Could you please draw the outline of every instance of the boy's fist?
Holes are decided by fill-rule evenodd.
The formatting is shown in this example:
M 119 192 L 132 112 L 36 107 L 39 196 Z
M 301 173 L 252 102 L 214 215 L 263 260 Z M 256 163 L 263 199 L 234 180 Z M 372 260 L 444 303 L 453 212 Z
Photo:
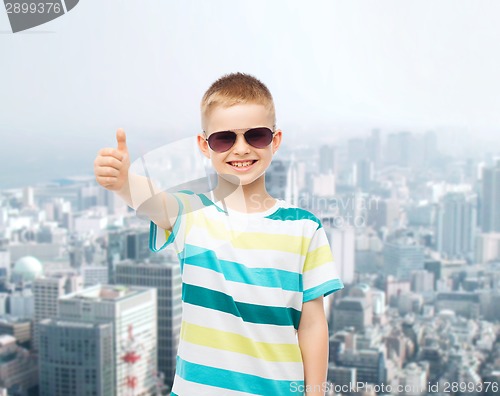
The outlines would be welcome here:
M 126 143 L 126 136 L 124 131 L 121 128 L 116 131 L 117 148 L 104 148 L 99 151 L 94 162 L 94 171 L 97 182 L 106 189 L 114 191 L 121 190 L 128 181 L 128 172 L 130 165 L 129 155 Z

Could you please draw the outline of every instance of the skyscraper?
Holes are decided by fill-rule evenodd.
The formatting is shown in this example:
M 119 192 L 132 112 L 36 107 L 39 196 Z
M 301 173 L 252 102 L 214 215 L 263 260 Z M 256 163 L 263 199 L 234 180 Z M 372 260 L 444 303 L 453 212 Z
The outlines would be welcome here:
M 152 253 L 149 249 L 149 228 L 146 229 L 138 228 L 136 229 L 116 229 L 109 233 L 108 238 L 107 260 L 108 268 L 108 279 L 111 284 L 115 283 L 115 267 L 118 262 L 128 259 L 137 260 L 143 260 L 151 257 Z
M 39 322 L 44 319 L 55 318 L 58 316 L 58 299 L 66 294 L 78 291 L 83 288 L 83 278 L 78 275 L 68 275 L 62 274 L 59 276 L 55 275 L 50 277 L 37 278 L 33 283 L 34 309 L 34 321 L 33 328 L 34 332 L 33 341 L 33 349 L 38 350 L 39 334 Z
M 273 197 L 281 199 L 285 199 L 287 183 L 288 168 L 289 166 L 288 162 L 285 162 L 280 160 L 276 160 L 271 163 L 267 172 L 266 173 L 266 180 L 265 178 L 266 189 L 269 193 Z
M 116 280 L 118 284 L 140 286 L 153 287 L 157 289 L 158 346 L 158 370 L 164 374 L 166 384 L 172 385 L 175 372 L 176 358 L 181 321 L 181 286 L 180 265 L 175 257 L 166 257 L 159 256 L 149 262 L 140 262 L 124 261 L 117 264 L 116 269 Z
M 371 188 L 374 176 L 374 169 L 373 162 L 367 159 L 359 159 L 353 166 L 354 184 L 364 192 L 369 191 L 370 187 Z
M 384 266 L 387 274 L 395 275 L 400 280 L 410 280 L 412 270 L 424 269 L 424 252 L 422 247 L 420 246 L 411 238 L 406 237 L 398 240 L 385 243 L 383 248 Z
M 292 154 L 287 175 L 287 184 L 285 194 L 285 200 L 289 203 L 293 205 L 298 205 L 299 197 L 298 175 L 297 164 L 294 156 L 292 152 Z
M 386 158 L 386 163 L 391 164 L 398 165 L 406 167 L 411 165 L 413 161 L 414 156 L 412 151 L 414 146 L 414 136 L 409 132 L 400 132 L 398 133 L 392 133 L 387 136 L 386 151 L 385 160 Z
M 59 321 L 97 324 L 112 324 L 113 332 L 113 340 L 114 372 L 116 395 L 121 396 L 129 394 L 133 391 L 136 396 L 151 395 L 156 386 L 157 358 L 157 294 L 156 289 L 151 288 L 102 285 L 98 285 L 64 296 L 59 299 Z
M 455 258 L 471 257 L 474 252 L 474 243 L 476 235 L 475 229 L 476 225 L 476 196 L 464 193 L 448 193 L 442 198 L 437 211 L 437 228 L 436 232 L 437 242 L 437 250 L 446 257 Z
M 326 174 L 332 173 L 336 173 L 336 166 L 335 147 L 328 145 L 322 145 L 319 150 L 319 172 Z
M 380 164 L 381 160 L 381 135 L 379 129 L 372 129 L 370 137 L 366 140 L 367 152 L 367 156 L 373 163 L 376 168 L 378 168 Z
M 483 169 L 482 184 L 483 182 L 482 191 L 481 218 L 481 225 L 482 231 L 486 233 L 493 232 L 500 232 L 500 160 L 497 160 L 495 167 L 486 167 Z
M 352 227 L 342 227 L 338 228 L 331 228 L 325 229 L 329 242 L 331 246 L 334 259 L 338 267 L 339 276 L 345 284 L 352 283 L 354 279 L 355 265 L 355 229 Z
M 88 323 L 50 319 L 40 321 L 39 330 L 40 334 L 39 353 L 39 384 L 40 396 L 64 396 L 68 395 L 79 396 L 89 395 L 102 396 L 112 396 L 116 394 L 116 387 L 114 379 L 115 357 L 113 351 L 113 327 L 111 323 Z

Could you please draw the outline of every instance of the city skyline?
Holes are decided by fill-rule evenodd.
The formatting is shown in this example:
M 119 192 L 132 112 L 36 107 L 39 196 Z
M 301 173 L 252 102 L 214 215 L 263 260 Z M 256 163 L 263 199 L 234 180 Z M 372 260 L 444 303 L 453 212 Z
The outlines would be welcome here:
M 193 1 L 125 4 L 117 0 L 103 3 L 89 0 L 81 3 L 67 16 L 31 30 L 15 34 L 9 33 L 7 15 L 0 12 L 0 48 L 3 54 L 0 77 L 1 135 L 0 166 L 12 175 L 3 173 L 0 185 L 7 186 L 5 178 L 40 180 L 51 178 L 55 170 L 67 168 L 76 173 L 91 169 L 96 150 L 113 144 L 115 129 L 125 127 L 135 157 L 160 145 L 199 132 L 199 100 L 211 82 L 226 72 L 241 71 L 254 74 L 268 85 L 275 98 L 279 126 L 286 132 L 291 144 L 311 135 L 334 140 L 363 135 L 375 127 L 386 133 L 401 131 L 424 132 L 432 129 L 449 152 L 461 152 L 464 147 L 471 151 L 498 146 L 500 81 L 496 72 L 500 67 L 500 57 L 495 49 L 500 35 L 500 29 L 494 17 L 500 10 L 500 3 L 485 0 L 480 8 L 467 1 L 406 1 L 385 1 L 383 7 L 369 2 L 318 1 L 313 5 L 298 1 L 213 1 L 208 5 Z M 150 28 L 140 29 L 146 22 Z M 94 28 L 87 28 L 90 19 Z
M 487 222 L 499 213 L 498 184 L 500 162 L 448 157 L 438 150 L 433 134 L 418 135 L 404 132 L 389 135 L 387 149 L 383 150 L 382 135 L 374 129 L 368 137 L 351 139 L 341 147 L 330 145 L 307 146 L 299 153 L 284 149 L 285 159 L 273 161 L 266 179 L 266 188 L 272 196 L 286 200 L 314 214 L 322 223 L 340 275 L 346 287 L 332 299 L 325 297 L 325 308 L 330 322 L 328 383 L 331 390 L 363 382 L 374 388 L 395 389 L 401 386 L 411 387 L 416 395 L 425 396 L 445 381 L 474 383 L 475 392 L 482 381 L 498 390 L 499 330 L 500 235 L 497 223 Z M 172 248 L 157 254 L 151 251 L 149 223 L 131 211 L 113 193 L 98 186 L 95 180 L 68 177 L 64 183 L 6 191 L 0 189 L 0 266 L 0 317 L 0 357 L 9 353 L 16 358 L 3 365 L 17 371 L 36 370 L 23 356 L 35 354 L 37 334 L 42 334 L 41 358 L 38 365 L 41 395 L 49 388 L 69 388 L 83 392 L 82 382 L 94 387 L 112 383 L 112 369 L 99 379 L 92 364 L 100 364 L 95 354 L 101 342 L 112 337 L 115 347 L 106 354 L 118 364 L 118 341 L 125 339 L 125 325 L 121 334 L 111 335 L 98 319 L 86 296 L 79 312 L 72 307 L 55 313 L 54 306 L 81 294 L 97 297 L 97 289 L 105 287 L 104 299 L 130 287 L 156 288 L 157 306 L 149 306 L 151 315 L 156 315 L 158 334 L 150 356 L 158 356 L 158 368 L 152 367 L 146 374 L 156 381 L 156 390 L 171 386 L 180 324 L 181 281 L 186 283 Z M 130 361 L 127 384 L 133 386 L 141 371 L 138 345 L 146 343 L 144 338 L 127 352 Z M 34 386 L 33 373 L 5 382 L 11 389 L 15 383 L 27 387 Z M 192 162 L 188 159 L 175 167 L 180 177 L 192 175 Z M 170 167 L 169 161 L 161 161 L 151 174 L 159 174 Z M 68 296 L 76 272 L 75 283 L 79 289 Z M 88 351 L 82 361 L 74 351 Z M 62 357 L 65 361 L 62 376 L 58 362 Z M 89 337 L 93 338 L 90 344 L 82 343 Z M 183 156 L 178 144 L 175 149 Z

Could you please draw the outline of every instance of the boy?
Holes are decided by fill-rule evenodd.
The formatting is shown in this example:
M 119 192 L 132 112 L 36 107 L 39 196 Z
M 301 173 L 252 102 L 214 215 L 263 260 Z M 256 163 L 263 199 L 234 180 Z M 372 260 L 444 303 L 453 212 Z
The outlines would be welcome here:
M 267 87 L 254 77 L 239 72 L 221 77 L 205 93 L 201 105 L 203 133 L 198 134 L 197 141 L 202 154 L 210 160 L 217 173 L 217 187 L 209 194 L 196 194 L 190 191 L 174 193 L 159 192 L 151 194 L 154 186 L 146 178 L 128 173 L 129 161 L 123 130 L 117 132 L 118 148 L 101 149 L 95 162 L 96 179 L 102 186 L 116 192 L 132 207 L 150 218 L 150 249 L 157 251 L 172 243 L 180 260 L 182 279 L 182 304 L 183 316 L 172 395 L 263 395 L 270 396 L 296 394 L 324 395 L 328 357 L 328 328 L 324 312 L 323 297 L 344 287 L 342 281 L 337 277 L 329 245 L 320 221 L 311 213 L 270 196 L 265 187 L 265 172 L 282 141 L 282 131 L 275 128 L 275 113 L 273 99 Z

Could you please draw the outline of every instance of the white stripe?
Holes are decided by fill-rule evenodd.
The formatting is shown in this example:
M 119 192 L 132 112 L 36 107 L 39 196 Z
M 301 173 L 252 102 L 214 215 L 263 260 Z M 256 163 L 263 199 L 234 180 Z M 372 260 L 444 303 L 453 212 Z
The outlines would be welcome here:
M 241 335 L 252 339 L 257 342 L 274 343 L 294 343 L 298 342 L 295 328 L 292 326 L 282 326 L 247 322 L 243 322 L 241 318 L 228 313 L 198 306 L 183 302 L 182 306 L 183 314 L 183 321 L 201 326 L 208 327 Z
M 193 382 L 187 381 L 175 374 L 173 387 L 172 392 L 180 396 L 202 395 L 205 396 L 255 396 L 255 395 L 244 392 L 235 391 L 217 387 L 200 384 Z
M 305 257 L 294 253 L 261 249 L 254 249 L 250 252 L 246 249 L 241 249 L 233 246 L 225 241 L 221 241 L 220 245 L 216 245 L 217 242 L 207 234 L 206 229 L 201 229 L 198 227 L 193 227 L 189 236 L 187 243 L 204 249 L 217 250 L 217 256 L 219 260 L 224 260 L 236 262 L 244 265 L 250 268 L 273 268 L 297 273 L 301 273 Z
M 250 356 L 230 351 L 216 349 L 186 342 L 183 343 L 182 350 L 179 350 L 179 356 L 183 359 L 194 363 L 208 366 L 257 376 L 278 381 L 278 380 L 297 381 L 303 380 L 304 371 L 302 362 L 271 362 L 263 360 Z M 236 366 L 235 362 L 239 363 Z
M 303 285 L 304 291 L 312 288 L 316 286 L 320 285 L 329 280 L 338 279 L 339 277 L 334 262 L 330 261 L 330 262 L 325 263 L 320 266 L 313 269 L 304 273 L 303 280 Z
M 319 225 L 310 219 L 294 220 L 277 220 L 269 219 L 264 217 L 260 218 L 252 218 L 248 221 L 242 220 L 239 216 L 235 219 L 227 216 L 223 213 L 208 208 L 204 211 L 204 215 L 208 221 L 219 229 L 231 230 L 233 232 L 249 232 L 262 233 L 271 234 L 281 235 L 285 233 L 288 236 L 297 236 L 301 237 L 305 235 L 313 235 Z
M 273 307 L 290 307 L 302 311 L 302 293 L 298 292 L 284 290 L 280 288 L 260 286 L 231 281 L 226 279 L 223 274 L 209 269 L 187 264 L 185 264 L 183 270 L 183 282 L 189 284 L 203 287 L 212 290 L 224 293 L 232 297 L 235 301 Z

